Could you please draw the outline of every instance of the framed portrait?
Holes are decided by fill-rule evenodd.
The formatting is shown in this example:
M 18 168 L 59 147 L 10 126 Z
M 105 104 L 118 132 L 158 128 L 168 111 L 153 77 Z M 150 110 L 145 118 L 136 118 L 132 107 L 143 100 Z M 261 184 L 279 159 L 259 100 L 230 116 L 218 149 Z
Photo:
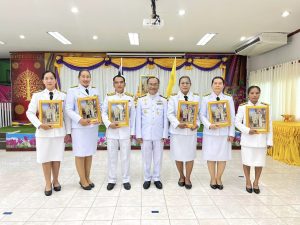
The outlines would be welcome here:
M 85 119 L 90 119 L 91 121 L 91 123 L 101 123 L 101 115 L 99 101 L 98 96 L 88 96 L 90 97 L 78 98 L 77 100 L 78 104 L 78 108 L 80 116 Z
M 229 101 L 227 100 L 222 100 L 220 101 L 216 101 L 208 102 L 208 107 L 209 119 L 210 123 L 217 125 L 218 125 L 221 127 L 231 126 L 230 110 Z
M 196 125 L 196 123 L 198 112 L 199 103 L 197 102 L 188 101 L 180 100 L 178 103 L 177 118 L 180 123 L 188 124 L 186 125 L 190 128 Z
M 109 101 L 108 104 L 108 115 L 110 122 L 114 123 L 118 126 L 120 127 L 129 126 L 129 108 L 128 101 L 126 100 L 121 100 L 117 101 Z
M 152 75 L 141 75 L 140 77 L 140 81 L 139 88 L 140 96 L 142 96 L 148 93 L 147 81 L 149 77 L 156 77 Z
M 265 105 L 267 106 L 246 106 L 246 126 L 252 129 L 258 130 L 256 131 L 259 133 L 268 133 L 269 131 L 269 106 Z
M 39 120 L 44 124 L 46 124 L 54 128 L 61 128 L 63 125 L 63 116 L 62 109 L 63 105 L 62 104 L 62 100 L 40 100 L 39 103 Z

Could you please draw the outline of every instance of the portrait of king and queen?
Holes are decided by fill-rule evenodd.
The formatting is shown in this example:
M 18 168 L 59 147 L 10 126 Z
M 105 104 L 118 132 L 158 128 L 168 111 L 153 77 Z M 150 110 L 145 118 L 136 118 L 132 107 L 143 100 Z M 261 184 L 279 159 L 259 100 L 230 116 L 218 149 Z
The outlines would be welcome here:
M 41 100 L 39 106 L 39 120 L 44 124 L 46 124 L 56 128 L 58 128 L 62 127 L 62 119 L 63 121 L 62 114 L 62 101 L 60 100 Z
M 246 126 L 252 129 L 254 129 L 261 133 L 267 133 L 269 128 L 269 123 L 268 125 L 269 117 L 269 110 L 268 106 L 247 106 L 246 109 Z
M 188 124 L 187 125 L 188 127 L 192 127 L 192 126 L 196 125 L 197 116 L 198 112 L 198 104 L 197 102 L 185 101 L 179 101 L 178 108 L 177 118 L 180 123 Z
M 116 124 L 121 127 L 122 126 L 128 126 L 129 124 L 129 114 L 128 101 L 126 100 L 121 100 L 119 101 L 109 101 L 108 109 L 109 119 L 111 122 Z
M 100 110 L 99 101 L 97 96 L 93 96 L 91 97 L 79 98 L 78 101 L 78 106 L 79 112 L 81 117 L 85 119 L 89 119 L 92 121 L 90 122 L 100 123 L 101 121 Z
M 226 100 L 222 100 L 224 101 L 217 101 L 209 102 L 208 106 L 209 116 L 210 123 L 222 126 L 230 126 L 230 113 L 229 102 Z

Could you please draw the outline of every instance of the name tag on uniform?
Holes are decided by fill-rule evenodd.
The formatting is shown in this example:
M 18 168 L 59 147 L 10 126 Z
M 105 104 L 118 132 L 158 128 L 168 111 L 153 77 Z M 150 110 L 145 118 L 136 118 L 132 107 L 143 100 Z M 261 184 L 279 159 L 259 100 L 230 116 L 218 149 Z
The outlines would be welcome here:
M 157 105 L 163 105 L 163 102 L 160 100 L 158 100 L 157 103 Z

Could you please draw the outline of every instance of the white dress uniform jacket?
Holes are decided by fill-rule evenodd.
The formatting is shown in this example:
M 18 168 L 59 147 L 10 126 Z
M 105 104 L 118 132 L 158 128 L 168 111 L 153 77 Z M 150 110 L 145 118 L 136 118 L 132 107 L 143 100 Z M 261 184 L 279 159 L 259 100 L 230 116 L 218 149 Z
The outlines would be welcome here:
M 103 122 L 107 129 L 106 130 L 106 137 L 112 139 L 129 139 L 130 135 L 134 135 L 135 133 L 135 108 L 134 101 L 132 96 L 125 92 L 121 94 L 117 93 L 113 93 L 107 94 L 107 95 L 103 103 L 102 110 L 102 118 Z M 109 128 L 111 121 L 109 120 L 108 111 L 108 102 L 111 101 L 117 101 L 119 100 L 127 100 L 128 102 L 129 114 L 129 126 L 125 127 L 121 127 L 116 129 L 113 129 Z
M 250 128 L 246 126 L 246 107 L 249 106 L 253 106 L 255 105 L 250 101 L 248 101 L 247 104 L 243 104 L 239 106 L 237 115 L 236 116 L 235 121 L 235 125 L 241 132 L 241 143 L 240 141 L 241 146 L 260 148 L 270 146 L 274 145 L 273 144 L 273 138 L 272 125 L 271 116 L 269 116 L 269 133 L 265 134 L 259 134 L 249 135 Z M 258 103 L 254 106 L 265 106 L 267 104 L 260 103 Z
M 144 140 L 160 140 L 163 138 L 168 138 L 168 130 L 167 107 L 167 100 L 163 97 L 158 94 L 154 95 L 150 95 L 149 92 L 147 95 L 139 98 L 138 100 L 136 114 L 136 138 L 141 138 Z
M 203 97 L 202 100 L 201 106 L 200 113 L 201 120 L 204 126 L 203 134 L 213 135 L 220 136 L 220 135 L 235 136 L 235 128 L 234 124 L 235 118 L 235 110 L 234 103 L 232 97 L 222 93 L 218 96 L 213 92 L 211 94 Z M 208 104 L 208 102 L 217 101 L 216 98 L 219 97 L 221 101 L 222 100 L 228 100 L 229 102 L 230 108 L 231 126 L 227 127 L 222 127 L 218 129 L 208 129 L 211 124 L 209 121 Z
M 39 101 L 42 100 L 50 100 L 49 90 L 45 89 L 45 90 L 33 94 L 28 109 L 26 113 L 27 117 L 30 121 L 36 128 L 36 131 L 35 136 L 38 137 L 63 137 L 67 134 L 71 134 L 71 122 L 64 109 L 65 104 L 66 94 L 62 92 L 56 90 L 56 89 L 52 91 L 53 93 L 53 100 L 62 100 L 63 102 L 63 127 L 61 128 L 55 128 L 47 130 L 39 129 L 39 127 L 42 123 L 35 114 L 39 111 Z

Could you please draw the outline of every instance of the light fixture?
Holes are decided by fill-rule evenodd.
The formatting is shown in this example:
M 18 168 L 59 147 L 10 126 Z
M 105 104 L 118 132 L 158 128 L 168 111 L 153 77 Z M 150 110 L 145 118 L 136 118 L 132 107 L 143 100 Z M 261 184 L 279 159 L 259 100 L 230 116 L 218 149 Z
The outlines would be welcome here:
M 21 39 L 25 39 L 25 36 L 23 35 L 19 35 L 20 40 Z
M 97 35 L 93 35 L 92 39 L 93 37 L 93 40 L 97 40 L 98 38 L 98 36 Z
M 185 10 L 182 9 L 178 11 L 178 15 L 182 16 L 185 15 Z
M 58 32 L 47 32 L 47 33 L 59 41 L 63 44 L 67 45 L 72 44 L 72 43 L 61 34 Z
M 128 33 L 129 38 L 131 46 L 132 45 L 139 45 L 139 38 L 138 33 Z
M 217 33 L 208 33 L 206 34 L 201 38 L 197 44 L 197 45 L 201 45 L 203 46 L 207 44 L 216 34 Z
M 169 58 L 175 58 L 173 57 L 181 58 L 185 56 L 185 53 L 144 53 L 136 52 L 138 53 L 130 52 L 108 52 L 106 55 L 110 57 L 143 57 L 152 57 Z
M 79 11 L 77 7 L 72 7 L 71 10 L 72 13 L 77 14 Z
M 242 41 L 246 40 L 246 37 L 244 36 L 243 35 L 240 39 L 240 41 Z
M 1 42 L 0 40 L 0 44 L 3 45 L 6 43 L 2 41 Z
M 284 11 L 281 16 L 284 18 L 290 15 L 290 12 L 288 11 Z
M 171 35 L 169 38 L 169 41 L 173 41 L 174 39 L 173 35 L 172 37 Z

